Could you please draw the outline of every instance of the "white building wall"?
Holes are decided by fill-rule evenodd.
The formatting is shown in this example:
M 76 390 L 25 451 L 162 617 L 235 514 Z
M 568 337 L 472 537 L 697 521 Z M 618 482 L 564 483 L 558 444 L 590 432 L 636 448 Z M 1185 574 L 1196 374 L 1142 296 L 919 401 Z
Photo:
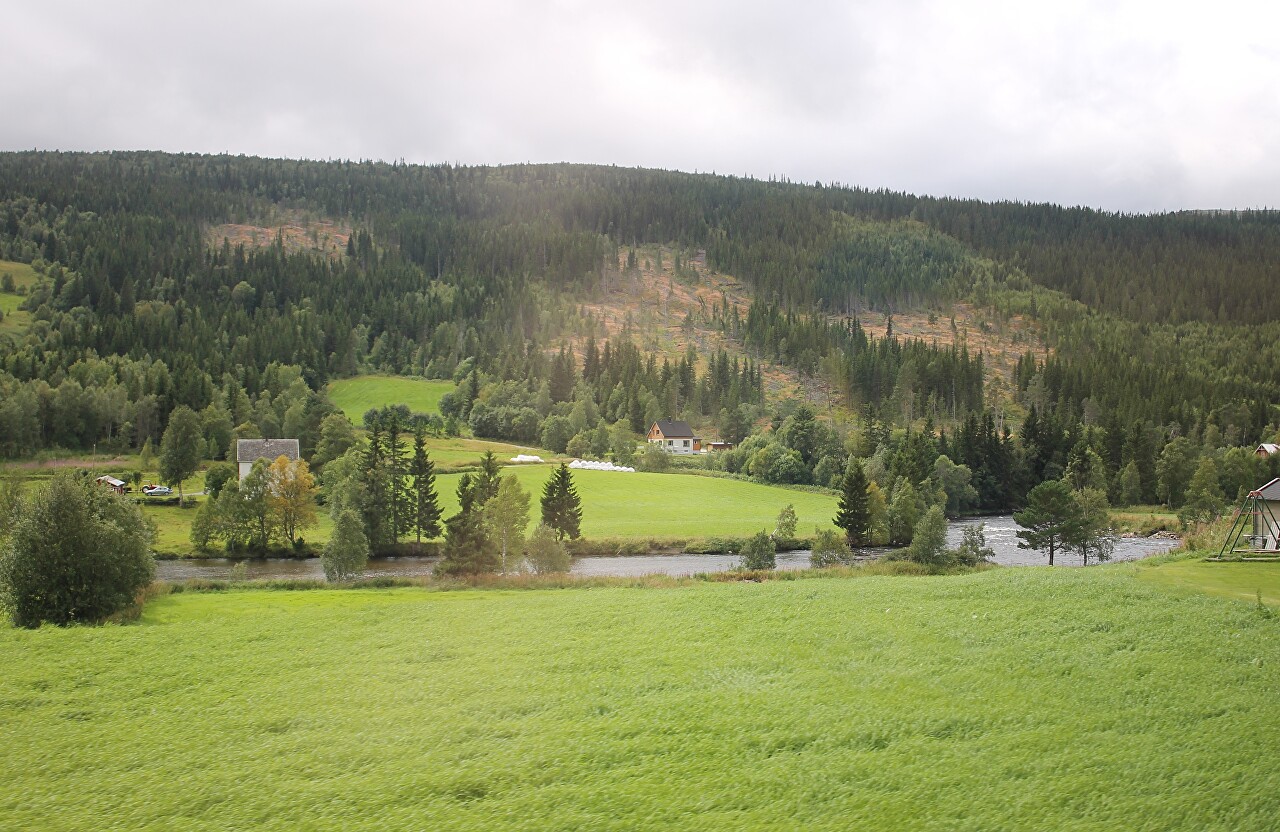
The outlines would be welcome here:
M 693 440 L 684 438 L 672 439 L 649 440 L 650 444 L 655 444 L 661 447 L 669 453 L 680 455 L 691 454 L 696 453 L 693 449 Z

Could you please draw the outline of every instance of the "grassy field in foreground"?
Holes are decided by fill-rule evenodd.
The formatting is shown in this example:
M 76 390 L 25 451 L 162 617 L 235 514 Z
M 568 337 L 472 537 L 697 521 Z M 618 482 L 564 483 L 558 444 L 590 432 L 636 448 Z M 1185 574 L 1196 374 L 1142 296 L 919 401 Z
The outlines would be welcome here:
M 1169 593 L 1133 579 L 1130 567 L 1083 570 L 1010 569 L 954 578 L 860 578 L 682 586 L 678 588 L 427 592 L 418 589 L 181 594 L 149 603 L 140 626 L 0 631 L 0 735 L 11 739 L 0 759 L 0 829 L 527 829 L 926 829 L 949 830 L 1272 829 L 1280 808 L 1276 692 L 1280 685 L 1280 622 L 1260 616 L 1247 604 Z
M 388 405 L 405 404 L 413 412 L 437 413 L 440 399 L 456 387 L 451 381 L 380 375 L 364 375 L 351 378 L 336 380 L 328 385 L 327 391 L 332 402 L 348 416 L 355 425 L 360 426 L 367 410 Z

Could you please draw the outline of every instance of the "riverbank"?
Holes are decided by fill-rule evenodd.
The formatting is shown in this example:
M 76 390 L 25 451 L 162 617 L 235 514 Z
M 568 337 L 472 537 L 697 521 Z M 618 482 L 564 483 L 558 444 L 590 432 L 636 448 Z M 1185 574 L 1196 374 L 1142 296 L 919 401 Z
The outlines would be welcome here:
M 604 554 L 586 554 L 575 557 L 571 571 L 574 575 L 632 577 L 657 574 L 679 576 L 726 571 L 736 567 L 740 560 L 736 554 L 651 550 L 637 554 L 620 544 L 616 550 L 606 549 Z M 958 546 L 966 527 L 982 522 L 988 543 L 995 554 L 994 563 L 1003 566 L 1034 566 L 1047 562 L 1043 553 L 1018 548 L 1017 527 L 1010 515 L 953 521 L 948 528 L 948 546 Z M 159 562 L 156 575 L 162 580 L 179 582 L 193 579 L 224 580 L 230 577 L 235 559 L 216 558 L 196 559 L 189 558 Z M 245 560 L 245 572 L 251 580 L 318 580 L 324 577 L 319 561 L 290 559 Z M 436 557 L 372 558 L 362 578 L 415 577 L 430 575 L 436 562 Z M 1138 560 L 1176 548 L 1180 541 L 1159 539 L 1128 539 L 1118 541 L 1114 557 L 1118 561 Z M 810 565 L 810 552 L 806 549 L 778 553 L 778 568 L 782 570 L 808 569 Z M 1057 563 L 1063 566 L 1080 566 L 1079 558 L 1066 552 L 1058 556 Z M 896 550 L 891 548 L 861 550 L 870 561 Z M 594 551 L 584 546 L 577 551 Z

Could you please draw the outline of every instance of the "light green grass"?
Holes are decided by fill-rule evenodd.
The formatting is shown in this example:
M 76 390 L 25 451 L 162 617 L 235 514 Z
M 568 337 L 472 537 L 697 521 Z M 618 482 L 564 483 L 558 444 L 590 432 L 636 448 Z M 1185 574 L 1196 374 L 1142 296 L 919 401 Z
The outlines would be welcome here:
M 828 528 L 837 508 L 835 496 L 791 490 L 743 481 L 677 474 L 627 473 L 574 470 L 572 475 L 583 504 L 582 534 L 588 538 L 650 539 L 669 540 L 751 535 L 763 529 L 772 530 L 783 506 L 794 503 L 798 518 L 798 533 L 809 535 L 816 524 Z M 531 527 L 539 521 L 542 489 L 554 469 L 548 464 L 504 468 L 504 475 L 515 475 L 532 498 Z M 456 489 L 459 475 L 438 476 L 438 488 L 446 516 L 457 511 Z
M 1199 560 L 1177 560 L 1138 568 L 1137 574 L 1140 578 L 1155 585 L 1180 592 L 1200 592 L 1221 597 L 1256 602 L 1259 592 L 1264 603 L 1280 606 L 1280 562 L 1206 562 Z
M 789 503 L 794 504 L 799 518 L 798 533 L 808 535 L 815 526 L 828 527 L 835 513 L 836 497 L 797 491 L 747 482 L 689 475 L 576 471 L 572 473 L 583 504 L 582 533 L 586 538 L 665 541 L 747 536 L 764 529 L 773 530 L 779 511 Z M 151 506 L 145 512 L 157 522 L 158 534 L 155 544 L 156 551 L 189 556 L 195 554 L 188 537 L 195 510 L 169 506 Z M 531 497 L 529 531 L 540 521 L 540 496 L 554 465 L 529 465 L 504 467 L 503 476 L 514 474 Z M 456 489 L 461 475 L 438 475 L 437 490 L 445 517 L 458 512 Z M 327 543 L 332 523 L 321 506 L 319 525 L 302 533 L 307 541 L 319 544 Z M 203 487 L 203 473 L 188 483 L 191 489 Z
M 1280 742 L 1274 691 L 1280 686 L 1280 625 L 1242 604 L 1165 593 L 1133 579 L 1129 569 L 999 570 L 958 578 L 883 578 L 693 585 L 670 589 L 425 592 L 419 589 L 185 594 L 153 601 L 138 626 L 0 632 L 0 735 L 9 738 L 0 761 L 0 829 L 24 829 L 667 830 L 954 830 L 1273 830 L 1280 804 L 1274 761 Z
M 454 384 L 448 381 L 381 375 L 363 375 L 347 379 L 342 379 L 329 383 L 327 390 L 330 399 L 357 426 L 362 425 L 364 413 L 370 409 L 390 405 L 404 404 L 413 412 L 438 413 L 440 399 L 455 388 Z
M 30 322 L 30 312 L 19 311 L 17 307 L 25 299 L 24 295 L 0 292 L 0 311 L 4 316 L 0 323 L 0 336 L 21 336 L 27 329 Z M 28 264 L 0 260 L 0 275 L 7 273 L 13 277 L 16 287 L 30 287 L 41 278 Z
M 428 438 L 426 443 L 431 459 L 438 465 L 458 467 L 478 464 L 485 451 L 492 451 L 501 463 L 508 464 L 510 459 L 519 454 L 540 456 L 546 460 L 557 458 L 556 454 L 541 449 L 494 441 L 463 438 Z

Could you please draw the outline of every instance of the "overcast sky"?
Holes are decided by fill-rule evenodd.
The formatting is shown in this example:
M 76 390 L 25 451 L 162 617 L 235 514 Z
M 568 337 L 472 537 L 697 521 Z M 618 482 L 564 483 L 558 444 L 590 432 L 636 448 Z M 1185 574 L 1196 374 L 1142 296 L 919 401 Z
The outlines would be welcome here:
M 1082 204 L 1122 211 L 1280 206 L 1280 3 L 1271 2 L 802 2 L 651 0 L 647 2 L 474 0 L 455 2 L 138 2 L 28 0 L 6 4 L 0 25 L 0 149 L 153 149 L 295 157 L 478 163 L 573 161 L 819 180 L 931 194 Z

